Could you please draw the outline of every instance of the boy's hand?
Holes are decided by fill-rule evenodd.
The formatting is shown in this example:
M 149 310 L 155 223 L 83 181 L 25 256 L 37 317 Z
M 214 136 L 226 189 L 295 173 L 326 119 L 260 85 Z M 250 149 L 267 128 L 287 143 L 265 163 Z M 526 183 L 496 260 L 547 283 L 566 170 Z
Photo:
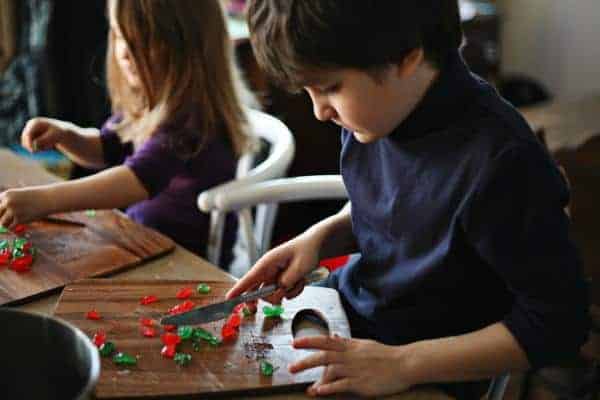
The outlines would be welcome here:
M 10 189 L 0 193 L 0 226 L 10 229 L 19 224 L 26 223 L 44 216 L 48 214 L 48 209 L 49 201 L 44 190 L 35 188 L 20 188 L 18 189 Z
M 56 145 L 63 141 L 65 136 L 71 132 L 73 125 L 67 122 L 48 118 L 33 118 L 28 121 L 23 130 L 21 137 L 21 142 L 22 146 L 32 153 L 37 151 L 54 149 Z
M 236 284 L 226 295 L 227 299 L 237 296 L 247 291 L 256 289 L 262 284 L 278 282 L 282 289 L 264 299 L 274 304 L 280 304 L 282 297 L 293 298 L 303 291 L 304 283 L 304 276 L 309 272 L 317 267 L 320 242 L 309 234 L 303 234 L 266 253 Z M 254 308 L 254 303 L 249 307 Z
M 313 396 L 323 396 L 338 393 L 352 393 L 364 396 L 381 396 L 405 391 L 412 385 L 408 378 L 410 370 L 406 358 L 402 356 L 401 347 L 385 345 L 371 340 L 348 339 L 335 336 L 321 336 L 305 337 L 294 340 L 293 344 L 295 348 L 304 349 L 315 349 L 320 351 L 290 365 L 288 370 L 292 373 L 297 373 L 304 370 L 321 366 L 325 367 L 323 374 L 320 379 L 307 389 L 307 394 Z

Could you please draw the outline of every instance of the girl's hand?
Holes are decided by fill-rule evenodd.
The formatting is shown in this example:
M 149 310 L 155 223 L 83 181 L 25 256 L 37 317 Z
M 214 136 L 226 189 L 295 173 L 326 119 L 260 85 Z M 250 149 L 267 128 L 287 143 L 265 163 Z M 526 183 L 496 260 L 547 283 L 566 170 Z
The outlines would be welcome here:
M 22 146 L 31 152 L 54 149 L 56 145 L 65 139 L 65 136 L 73 132 L 73 126 L 71 123 L 55 119 L 45 118 L 33 118 L 28 121 L 23 130 L 21 137 Z
M 10 229 L 19 224 L 26 223 L 48 215 L 48 207 L 50 203 L 48 197 L 43 189 L 31 188 L 20 188 L 18 189 L 10 189 L 0 193 L 0 226 Z
M 320 379 L 307 389 L 307 394 L 313 396 L 323 396 L 338 393 L 352 393 L 364 396 L 380 396 L 406 391 L 412 384 L 409 379 L 410 369 L 402 347 L 385 345 L 371 340 L 348 339 L 335 336 L 321 336 L 305 337 L 294 340 L 293 344 L 295 348 L 308 349 L 316 349 L 320 351 L 290 365 L 288 370 L 292 373 L 297 373 L 304 370 L 321 366 L 326 367 Z
M 304 275 L 316 268 L 319 260 L 320 241 L 312 235 L 305 233 L 275 248 L 264 255 L 236 284 L 227 294 L 228 299 L 239 295 L 247 291 L 256 289 L 262 284 L 269 284 L 278 282 L 282 288 L 264 300 L 278 305 L 283 297 L 292 298 L 302 292 L 304 285 Z M 254 308 L 257 302 L 253 302 L 249 307 Z

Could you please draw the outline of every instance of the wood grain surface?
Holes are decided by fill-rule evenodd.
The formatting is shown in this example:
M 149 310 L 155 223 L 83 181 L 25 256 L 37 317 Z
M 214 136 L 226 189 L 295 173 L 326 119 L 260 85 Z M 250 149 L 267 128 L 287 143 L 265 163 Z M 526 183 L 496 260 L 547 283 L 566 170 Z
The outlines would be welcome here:
M 224 282 L 231 285 L 234 280 L 231 276 L 199 257 L 177 245 L 174 251 L 164 256 L 143 262 L 139 267 L 123 270 L 116 273 L 120 279 L 145 280 L 153 279 L 208 280 Z M 19 185 L 44 184 L 61 180 L 59 178 L 46 171 L 37 163 L 18 157 L 8 149 L 0 149 L 0 183 L 18 180 Z M 438 389 L 430 387 L 418 387 L 405 393 L 382 397 L 388 400 L 451 400 L 448 396 Z M 21 310 L 49 315 L 53 313 L 59 300 L 59 293 L 52 293 L 30 302 L 17 306 Z M 254 399 L 282 400 L 305 400 L 310 398 L 301 389 L 289 385 L 287 390 L 276 391 L 273 386 L 269 393 L 253 396 Z M 249 393 L 242 392 L 236 396 L 228 392 L 224 397 L 231 399 L 249 399 Z M 328 398 L 350 399 L 355 397 L 345 394 L 338 396 L 333 396 Z
M 192 362 L 186 366 L 179 366 L 172 360 L 160 356 L 162 345 L 159 337 L 147 338 L 141 334 L 140 318 L 150 318 L 158 322 L 168 309 L 183 301 L 176 298 L 178 290 L 185 287 L 197 288 L 198 281 L 141 281 L 106 279 L 88 279 L 65 286 L 54 315 L 79 327 L 91 338 L 99 329 L 107 333 L 107 340 L 114 342 L 118 350 L 139 358 L 135 367 L 116 366 L 110 358 L 102 358 L 101 376 L 95 391 L 98 399 L 156 398 L 200 398 L 208 395 L 226 397 L 243 394 L 274 393 L 303 387 L 317 379 L 323 371 L 319 368 L 293 375 L 286 370 L 289 363 L 310 354 L 305 350 L 296 350 L 291 347 L 293 318 L 300 310 L 313 309 L 326 316 L 329 332 L 350 337 L 349 325 L 336 291 L 324 288 L 307 287 L 300 297 L 283 303 L 285 311 L 282 319 L 264 318 L 261 300 L 257 314 L 243 320 L 238 338 L 215 347 L 203 343 L 199 351 L 194 351 L 190 342 L 184 342 L 178 346 L 178 351 L 192 354 Z M 207 296 L 195 292 L 190 299 L 197 307 L 219 301 L 233 284 L 222 282 L 206 282 L 213 288 Z M 272 378 L 260 375 L 259 362 L 264 358 L 277 368 Z M 218 321 L 201 326 L 220 338 L 220 330 L 225 321 Z M 161 301 L 145 306 L 139 304 L 140 297 L 151 294 L 157 295 Z M 91 309 L 97 310 L 104 317 L 99 321 L 85 319 L 85 313 Z
M 58 289 L 69 283 L 82 278 L 104 276 L 130 268 L 143 262 L 171 251 L 175 246 L 174 242 L 165 236 L 149 228 L 139 225 L 117 211 L 111 210 L 96 211 L 96 217 L 87 216 L 84 212 L 79 212 L 57 215 L 52 218 L 31 223 L 23 236 L 30 240 L 37 252 L 30 271 L 25 273 L 17 273 L 4 266 L 0 268 L 0 305 L 11 305 L 23 303 Z M 11 242 L 17 236 L 12 233 L 0 234 L 0 240 L 7 239 Z

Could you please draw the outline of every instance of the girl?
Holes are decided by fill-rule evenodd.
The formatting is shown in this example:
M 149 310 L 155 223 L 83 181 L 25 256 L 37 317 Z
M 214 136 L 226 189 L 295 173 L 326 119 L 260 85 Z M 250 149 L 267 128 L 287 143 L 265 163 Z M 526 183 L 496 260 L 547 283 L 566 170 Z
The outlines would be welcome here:
M 237 157 L 250 145 L 242 97 L 250 104 L 251 97 L 242 84 L 232 61 L 232 50 L 219 0 L 108 0 L 110 27 L 107 60 L 107 80 L 114 114 L 101 129 L 79 127 L 68 122 L 45 118 L 36 118 L 29 121 L 22 132 L 22 145 L 31 152 L 55 147 L 75 162 L 87 168 L 105 169 L 89 177 L 48 185 L 11 189 L 0 194 L 0 225 L 8 228 L 57 212 L 91 209 L 127 208 L 127 214 L 134 220 L 163 232 L 181 245 L 200 255 L 204 254 L 207 238 L 208 217 L 197 210 L 196 197 L 201 191 L 234 178 Z M 225 239 L 230 249 L 235 230 L 230 222 Z M 228 252 L 223 259 L 231 258 Z

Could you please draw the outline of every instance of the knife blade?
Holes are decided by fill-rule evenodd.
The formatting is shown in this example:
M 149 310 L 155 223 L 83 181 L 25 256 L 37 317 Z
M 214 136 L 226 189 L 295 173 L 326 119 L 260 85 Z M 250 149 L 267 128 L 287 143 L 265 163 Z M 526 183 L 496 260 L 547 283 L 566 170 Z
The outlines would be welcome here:
M 160 322 L 163 325 L 196 325 L 215 321 L 226 318 L 232 313 L 234 308 L 239 304 L 259 299 L 270 295 L 279 289 L 279 284 L 272 284 L 260 288 L 254 291 L 248 292 L 229 300 L 200 307 L 190 311 L 162 318 Z M 326 268 L 321 267 L 314 270 L 305 276 L 305 284 L 313 283 L 321 280 L 325 278 L 329 272 Z

